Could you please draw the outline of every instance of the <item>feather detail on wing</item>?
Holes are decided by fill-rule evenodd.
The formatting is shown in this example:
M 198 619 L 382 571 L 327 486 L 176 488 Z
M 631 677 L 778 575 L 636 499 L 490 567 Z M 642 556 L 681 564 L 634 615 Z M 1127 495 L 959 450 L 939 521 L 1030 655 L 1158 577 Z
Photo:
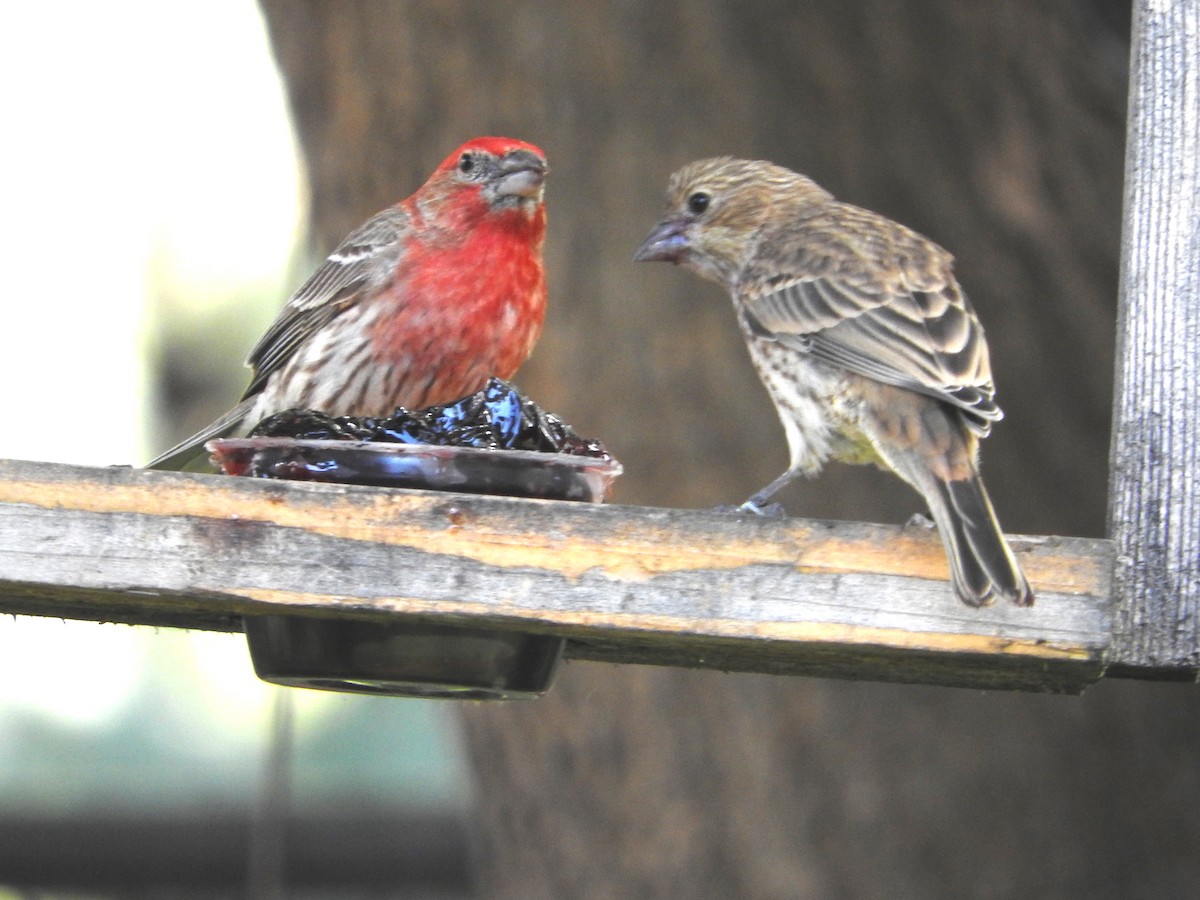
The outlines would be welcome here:
M 941 277 L 888 269 L 881 270 L 893 276 L 872 278 L 846 272 L 830 260 L 811 259 L 813 272 L 777 275 L 761 280 L 757 291 L 742 289 L 743 315 L 751 332 L 871 379 L 924 393 L 961 409 L 967 425 L 982 437 L 1003 414 L 995 402 L 987 348 L 980 322 L 949 270 Z
M 360 300 L 364 294 L 373 294 L 382 288 L 393 275 L 403 249 L 404 239 L 410 228 L 409 215 L 399 207 L 392 207 L 374 216 L 346 238 L 300 288 L 289 299 L 275 321 L 251 352 L 247 363 L 254 369 L 254 376 L 242 399 L 248 398 L 262 390 L 270 376 L 284 366 L 301 343 L 340 313 Z

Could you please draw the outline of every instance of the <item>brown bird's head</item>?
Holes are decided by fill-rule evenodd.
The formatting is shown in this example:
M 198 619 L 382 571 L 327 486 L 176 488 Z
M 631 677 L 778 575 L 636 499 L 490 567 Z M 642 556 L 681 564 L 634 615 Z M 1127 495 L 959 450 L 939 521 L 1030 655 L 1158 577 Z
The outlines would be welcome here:
M 800 206 L 828 201 L 832 196 L 806 177 L 769 162 L 721 157 L 692 162 L 671 175 L 668 187 L 665 214 L 636 251 L 634 261 L 666 261 L 685 266 L 707 278 L 731 287 L 754 249 L 756 235 L 771 219 L 797 212 Z

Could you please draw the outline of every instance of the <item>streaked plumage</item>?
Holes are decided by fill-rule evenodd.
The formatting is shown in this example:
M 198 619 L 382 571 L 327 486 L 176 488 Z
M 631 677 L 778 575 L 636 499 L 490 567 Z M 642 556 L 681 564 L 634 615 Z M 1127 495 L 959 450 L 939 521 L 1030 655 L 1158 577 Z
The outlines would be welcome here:
M 732 296 L 752 360 L 777 407 L 790 446 L 790 469 L 744 504 L 758 511 L 774 493 L 800 474 L 815 475 L 826 460 L 876 464 L 894 471 L 925 496 L 945 544 L 957 596 L 976 607 L 1001 596 L 1023 606 L 1034 602 L 1028 583 L 1000 530 L 977 468 L 978 443 L 1003 414 L 997 404 L 983 327 L 954 276 L 952 255 L 921 235 L 878 214 L 838 201 L 808 178 L 768 162 L 719 158 L 694 162 L 671 176 L 666 215 L 638 250 L 636 259 L 676 262 L 726 286 Z
M 293 295 L 248 357 L 254 374 L 240 404 L 213 423 L 148 464 L 154 468 L 181 468 L 204 456 L 203 444 L 210 439 L 247 430 L 267 415 L 292 407 L 314 408 L 333 415 L 388 415 L 398 406 L 416 408 L 452 400 L 480 389 L 490 375 L 510 379 L 532 350 L 544 322 L 546 291 L 542 255 L 545 227 L 543 184 L 547 169 L 543 152 L 531 144 L 507 138 L 488 137 L 471 140 L 450 154 L 416 193 L 371 218 L 347 237 Z

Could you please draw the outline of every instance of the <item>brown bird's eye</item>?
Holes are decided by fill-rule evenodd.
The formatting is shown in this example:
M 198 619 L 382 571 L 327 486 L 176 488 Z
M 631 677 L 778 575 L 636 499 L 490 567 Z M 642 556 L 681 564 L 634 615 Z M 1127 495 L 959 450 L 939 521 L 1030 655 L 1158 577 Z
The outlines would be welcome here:
M 471 172 L 474 168 L 475 164 L 475 160 L 473 155 L 469 153 L 464 153 L 461 158 L 458 167 L 460 172 L 466 174 Z
M 701 214 L 708 208 L 711 198 L 709 194 L 702 192 L 698 192 L 693 194 L 688 198 L 687 205 L 690 212 L 697 215 Z

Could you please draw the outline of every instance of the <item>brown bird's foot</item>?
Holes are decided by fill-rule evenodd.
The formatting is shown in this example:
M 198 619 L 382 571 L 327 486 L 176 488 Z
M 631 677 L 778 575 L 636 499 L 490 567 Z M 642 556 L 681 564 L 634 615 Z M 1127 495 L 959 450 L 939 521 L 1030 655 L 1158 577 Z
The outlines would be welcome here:
M 738 511 L 749 512 L 759 515 L 778 518 L 787 515 L 780 503 L 768 503 L 770 499 L 802 473 L 801 469 L 795 467 L 786 471 L 762 489 L 753 494 L 750 498 L 738 507 Z
M 904 528 L 919 528 L 929 530 L 936 528 L 936 523 L 931 517 L 923 513 L 915 513 L 904 524 Z
M 763 504 L 755 502 L 755 498 L 752 498 L 739 506 L 733 509 L 738 512 L 748 512 L 760 516 L 768 518 L 786 518 L 786 511 L 782 504 L 777 502 L 773 503 Z
M 748 501 L 740 505 L 722 504 L 712 508 L 713 512 L 724 514 L 743 514 L 748 513 L 769 518 L 786 518 L 786 512 L 782 504 L 776 503 L 759 506 Z

